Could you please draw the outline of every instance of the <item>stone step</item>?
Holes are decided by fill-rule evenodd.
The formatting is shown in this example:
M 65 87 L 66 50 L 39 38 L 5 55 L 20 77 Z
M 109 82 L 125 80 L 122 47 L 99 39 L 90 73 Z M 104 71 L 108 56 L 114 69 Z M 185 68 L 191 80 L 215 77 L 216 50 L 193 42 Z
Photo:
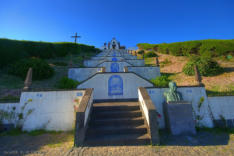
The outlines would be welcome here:
M 138 126 L 144 124 L 144 119 L 143 117 L 140 117 L 136 118 L 113 118 L 99 119 L 95 119 L 90 121 L 90 128 L 101 126 L 122 126 L 126 125 L 133 126 Z
M 102 146 L 119 145 L 143 145 L 150 144 L 150 138 L 148 134 L 119 134 L 115 135 L 102 135 L 94 137 L 88 136 L 87 137 L 85 141 L 85 145 L 92 146 Z
M 104 106 L 108 107 L 113 106 L 139 106 L 139 103 L 137 102 L 97 102 L 99 103 L 94 103 L 93 105 L 94 107 L 98 106 L 96 107 L 101 106 L 103 107 Z
M 136 117 L 140 117 L 142 116 L 142 112 L 139 110 L 135 110 L 137 111 L 98 111 L 92 112 L 92 115 L 91 120 L 94 119 L 102 119 L 117 118 L 127 118 L 127 117 L 131 118 Z
M 131 111 L 140 110 L 140 106 L 138 105 L 126 106 L 122 105 L 124 106 L 94 106 L 93 108 L 93 112 L 100 111 L 104 112 L 105 111 Z
M 136 126 L 129 125 L 113 126 L 114 125 L 109 126 L 105 125 L 106 126 L 95 127 L 97 128 L 88 129 L 87 134 L 89 136 L 105 135 L 114 134 L 143 134 L 147 133 L 147 129 L 146 125 L 142 125 Z

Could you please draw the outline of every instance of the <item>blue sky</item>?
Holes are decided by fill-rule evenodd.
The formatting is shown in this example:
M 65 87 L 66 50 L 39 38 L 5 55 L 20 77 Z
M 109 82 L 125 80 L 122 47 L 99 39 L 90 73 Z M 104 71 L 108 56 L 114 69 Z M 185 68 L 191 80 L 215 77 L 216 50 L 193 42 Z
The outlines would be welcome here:
M 115 37 L 124 45 L 128 47 L 132 47 L 139 43 L 155 43 L 184 41 L 188 40 L 211 39 L 234 39 L 234 0 L 0 0 L 0 38 L 6 38 L 23 40 L 48 41 L 74 41 L 69 37 L 76 32 L 83 37 L 79 39 L 79 43 L 94 45 L 98 47 L 102 46 L 104 42 L 108 41 Z

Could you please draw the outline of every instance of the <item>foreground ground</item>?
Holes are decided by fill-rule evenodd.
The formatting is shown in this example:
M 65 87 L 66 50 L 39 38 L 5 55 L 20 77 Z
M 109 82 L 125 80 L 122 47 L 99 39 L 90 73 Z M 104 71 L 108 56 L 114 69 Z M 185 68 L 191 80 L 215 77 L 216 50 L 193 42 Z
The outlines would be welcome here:
M 159 146 L 153 146 L 149 145 L 143 146 L 116 146 L 102 147 L 104 146 L 96 147 L 87 147 L 73 148 L 73 133 L 66 133 L 44 134 L 34 136 L 26 134 L 22 134 L 17 136 L 0 136 L 0 155 L 22 155 L 43 156 L 41 155 L 55 156 L 66 155 L 71 156 L 75 155 L 94 156 L 134 156 L 167 155 L 208 155 L 215 156 L 226 155 L 234 155 L 234 134 L 230 134 L 222 132 L 218 133 L 214 131 L 201 131 L 195 136 L 171 136 L 165 133 L 161 133 L 161 140 L 162 144 Z

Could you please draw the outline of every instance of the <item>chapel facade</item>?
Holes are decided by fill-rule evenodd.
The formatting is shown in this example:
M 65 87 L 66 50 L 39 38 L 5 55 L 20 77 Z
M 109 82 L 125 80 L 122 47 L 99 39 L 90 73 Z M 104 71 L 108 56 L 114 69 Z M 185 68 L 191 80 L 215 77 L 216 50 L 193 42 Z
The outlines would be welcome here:
M 103 45 L 104 49 L 111 49 L 111 50 L 115 49 L 119 50 L 117 49 L 126 49 L 126 47 L 125 46 L 121 46 L 119 41 L 116 40 L 116 38 L 111 38 L 113 39 L 109 42 L 107 43 L 109 44 L 104 43 L 104 47 Z

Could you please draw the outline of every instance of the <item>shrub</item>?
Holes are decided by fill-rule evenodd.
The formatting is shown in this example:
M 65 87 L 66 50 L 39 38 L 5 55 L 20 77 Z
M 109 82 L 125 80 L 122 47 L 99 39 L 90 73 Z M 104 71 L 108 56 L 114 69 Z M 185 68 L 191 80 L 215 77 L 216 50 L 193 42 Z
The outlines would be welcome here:
M 51 64 L 58 66 L 67 66 L 69 64 L 65 62 L 54 62 Z
M 158 56 L 155 52 L 151 51 L 147 52 L 144 56 L 147 58 L 152 57 L 157 57 Z
M 75 89 L 79 84 L 79 82 L 75 80 L 67 78 L 68 77 L 64 77 L 60 79 L 57 85 L 57 88 L 62 89 Z
M 188 63 L 183 67 L 183 72 L 187 75 L 191 76 L 195 74 L 194 69 L 194 65 L 198 65 L 197 66 L 199 70 L 201 75 L 204 76 L 213 76 L 219 74 L 223 72 L 223 68 L 221 68 L 217 62 L 213 60 L 209 57 L 205 56 L 200 56 L 202 57 L 198 57 L 190 58 L 190 61 L 186 62 Z
M 54 69 L 50 66 L 48 64 L 46 61 L 36 58 L 32 58 L 28 59 L 25 59 L 18 61 L 10 66 L 8 70 L 8 73 L 13 75 L 21 77 L 23 79 L 27 78 L 26 77 L 27 72 L 30 67 L 32 67 L 33 71 L 32 78 L 34 80 L 39 80 L 46 79 L 52 77 L 54 73 Z
M 139 48 L 145 50 L 150 49 L 154 49 L 159 52 L 161 53 L 174 55 L 177 56 L 188 56 L 192 54 L 201 55 L 205 52 L 210 52 L 214 57 L 221 56 L 226 56 L 229 54 L 234 54 L 234 40 L 221 40 L 209 39 L 207 40 L 201 40 L 191 41 L 179 42 L 169 43 L 153 44 L 141 43 L 136 45 L 139 47 Z
M 168 87 L 168 84 L 170 81 L 168 77 L 169 76 L 163 75 L 161 76 L 160 76 L 156 78 L 151 80 L 151 82 L 155 84 L 155 86 L 160 87 Z
M 138 50 L 138 54 L 142 55 L 143 54 L 146 52 L 144 50 L 140 50 L 139 52 Z

